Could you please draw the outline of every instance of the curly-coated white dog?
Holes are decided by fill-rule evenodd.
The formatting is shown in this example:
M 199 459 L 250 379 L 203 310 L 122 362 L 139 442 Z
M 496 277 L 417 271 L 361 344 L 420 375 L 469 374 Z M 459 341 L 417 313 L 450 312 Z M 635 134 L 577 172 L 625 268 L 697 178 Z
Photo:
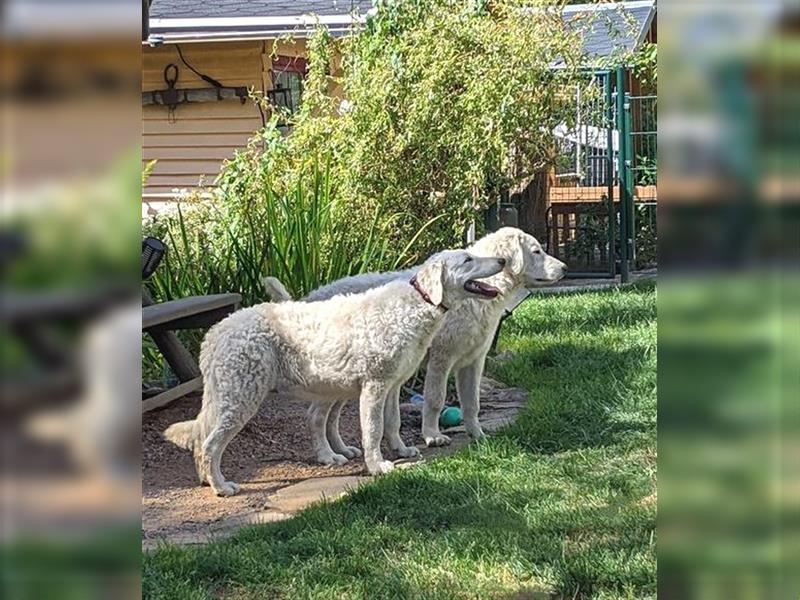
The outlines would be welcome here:
M 450 438 L 439 431 L 439 416 L 445 400 L 447 379 L 454 370 L 466 430 L 473 439 L 481 439 L 484 435 L 479 422 L 479 387 L 486 357 L 499 322 L 506 308 L 524 288 L 536 287 L 559 281 L 566 273 L 566 265 L 543 251 L 539 242 L 532 236 L 516 228 L 505 227 L 478 240 L 468 251 L 478 256 L 498 256 L 506 259 L 506 269 L 486 281 L 502 292 L 496 298 L 487 302 L 470 300 L 448 312 L 429 349 L 424 391 L 422 434 L 428 447 L 449 444 Z M 319 437 L 325 437 L 338 456 L 332 459 L 326 455 L 317 456 L 323 463 L 341 462 L 344 457 L 351 458 L 358 455 L 358 450 L 343 444 L 338 429 L 339 414 L 346 400 L 333 405 L 316 403 L 310 407 L 312 437 L 317 445 Z M 405 271 L 363 274 L 345 278 L 313 291 L 304 300 L 308 302 L 321 301 L 339 294 L 358 293 L 396 279 L 407 279 L 413 276 L 419 266 Z M 389 394 L 385 407 L 385 438 L 390 448 L 400 456 L 409 457 L 419 454 L 416 448 L 406 446 L 400 436 L 399 383 Z M 277 279 L 269 277 L 263 280 L 268 294 L 276 301 L 291 299 L 287 290 Z
M 491 277 L 504 269 L 504 258 L 476 256 L 461 250 L 442 253 L 425 262 L 413 278 L 395 281 L 360 294 L 341 296 L 317 303 L 266 303 L 236 312 L 213 327 L 207 334 L 201 348 L 200 365 L 204 380 L 203 406 L 196 420 L 174 424 L 165 431 L 165 437 L 177 445 L 193 451 L 200 482 L 208 482 L 218 495 L 229 496 L 240 490 L 238 485 L 224 479 L 220 469 L 221 456 L 228 444 L 256 412 L 266 395 L 274 392 L 328 399 L 328 403 L 360 395 L 360 416 L 365 462 L 370 473 L 377 474 L 392 470 L 393 464 L 383 459 L 380 448 L 384 425 L 384 404 L 389 393 L 413 374 L 449 308 L 454 309 L 469 298 L 494 298 L 499 292 L 495 287 L 475 280 Z

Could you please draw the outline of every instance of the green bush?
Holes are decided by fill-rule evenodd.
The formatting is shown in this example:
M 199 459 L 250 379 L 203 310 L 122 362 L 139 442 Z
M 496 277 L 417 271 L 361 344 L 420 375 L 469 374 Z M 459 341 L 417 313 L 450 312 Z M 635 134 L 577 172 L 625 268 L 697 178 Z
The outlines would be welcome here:
M 238 153 L 223 171 L 221 188 L 206 195 L 196 194 L 177 204 L 174 213 L 162 213 L 145 224 L 145 233 L 165 240 L 168 250 L 162 263 L 147 283 L 154 297 L 162 301 L 188 296 L 235 291 L 241 293 L 245 306 L 265 301 L 262 279 L 267 275 L 276 276 L 298 297 L 329 281 L 359 272 L 396 268 L 408 262 L 410 249 L 429 224 L 425 224 L 404 247 L 390 250 L 388 238 L 382 229 L 393 222 L 377 207 L 371 217 L 373 228 L 362 241 L 359 253 L 352 253 L 343 243 L 347 223 L 336 218 L 336 198 L 331 186 L 330 165 L 314 162 L 306 176 L 299 176 L 292 190 L 282 193 L 275 190 L 268 169 L 253 164 L 254 155 L 251 148 Z M 241 186 L 243 180 L 236 177 L 237 173 L 246 173 L 250 183 L 257 181 L 257 185 L 244 185 L 240 193 L 233 192 L 227 184 Z
M 406 2 L 378 2 L 365 27 L 336 41 L 321 26 L 308 43 L 308 71 L 300 110 L 295 115 L 281 115 L 293 132 L 282 141 L 260 139 L 261 155 L 256 160 L 272 163 L 280 174 L 276 187 L 290 190 L 314 156 L 331 156 L 331 176 L 335 183 L 338 218 L 348 223 L 343 240 L 351 252 L 357 252 L 377 222 L 391 242 L 390 249 L 402 248 L 427 221 L 437 218 L 413 249 L 417 260 L 440 248 L 461 244 L 464 231 L 503 190 L 526 179 L 551 160 L 554 126 L 573 121 L 575 85 L 588 85 L 580 70 L 582 45 L 577 32 L 569 30 L 561 20 L 560 2 L 546 2 L 551 9 L 530 9 L 513 0 L 500 0 L 492 3 L 457 0 L 414 0 Z M 241 173 L 237 194 L 250 185 L 248 173 Z M 334 86 L 343 92 L 346 103 L 332 93 Z
M 565 89 L 578 83 L 581 46 L 576 34 L 565 28 L 558 5 L 555 10 L 527 10 L 517 1 L 480 2 L 457 0 L 432 0 L 404 2 L 379 2 L 364 31 L 342 43 L 344 70 L 342 86 L 350 107 L 339 119 L 343 161 L 342 182 L 350 211 L 363 214 L 378 203 L 404 214 L 394 231 L 398 242 L 417 229 L 417 220 L 443 214 L 420 248 L 421 254 L 461 243 L 463 232 L 471 220 L 481 221 L 482 212 L 503 190 L 531 176 L 551 154 L 553 127 L 572 119 L 575 110 Z

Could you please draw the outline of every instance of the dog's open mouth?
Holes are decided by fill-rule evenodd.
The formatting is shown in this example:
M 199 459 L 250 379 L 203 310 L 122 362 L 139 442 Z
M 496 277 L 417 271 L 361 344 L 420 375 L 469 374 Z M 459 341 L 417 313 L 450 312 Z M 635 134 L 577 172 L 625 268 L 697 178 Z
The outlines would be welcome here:
M 467 292 L 489 298 L 494 298 L 500 294 L 500 290 L 488 284 L 475 280 L 469 280 L 464 284 L 464 288 Z

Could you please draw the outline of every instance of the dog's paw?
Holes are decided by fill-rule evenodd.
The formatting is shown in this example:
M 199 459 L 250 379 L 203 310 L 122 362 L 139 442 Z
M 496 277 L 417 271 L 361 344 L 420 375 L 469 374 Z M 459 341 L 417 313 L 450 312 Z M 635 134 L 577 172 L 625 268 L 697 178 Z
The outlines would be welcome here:
M 432 447 L 445 446 L 451 444 L 451 438 L 443 434 L 439 434 L 434 436 L 425 436 L 425 442 L 428 447 Z
M 359 448 L 352 446 L 344 446 L 339 452 L 347 458 L 350 459 L 356 458 L 362 456 L 362 452 Z
M 379 475 L 388 473 L 395 469 L 395 466 L 392 461 L 383 460 L 379 462 L 375 465 L 371 467 L 368 466 L 368 471 L 373 475 Z
M 479 426 L 477 429 L 467 429 L 467 432 L 472 441 L 476 442 L 480 442 L 486 439 L 486 435 Z
M 241 489 L 239 485 L 235 483 L 230 481 L 225 481 L 222 485 L 218 487 L 214 487 L 214 490 L 217 496 L 224 497 L 229 497 L 234 495 L 238 493 Z
M 347 463 L 348 459 L 345 455 L 333 452 L 329 454 L 322 454 L 318 455 L 317 459 L 319 463 L 330 466 L 337 465 L 343 465 Z
M 421 455 L 419 449 L 414 446 L 404 446 L 394 450 L 398 457 L 404 458 L 408 458 L 417 457 Z

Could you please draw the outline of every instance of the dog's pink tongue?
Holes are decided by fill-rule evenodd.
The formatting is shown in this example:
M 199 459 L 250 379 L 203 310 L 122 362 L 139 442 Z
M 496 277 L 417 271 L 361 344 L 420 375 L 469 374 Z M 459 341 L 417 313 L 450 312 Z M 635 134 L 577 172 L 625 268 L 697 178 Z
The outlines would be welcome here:
M 475 284 L 481 291 L 484 294 L 491 297 L 495 297 L 500 294 L 500 290 L 497 288 L 488 284 L 483 283 L 479 281 L 476 281 Z

